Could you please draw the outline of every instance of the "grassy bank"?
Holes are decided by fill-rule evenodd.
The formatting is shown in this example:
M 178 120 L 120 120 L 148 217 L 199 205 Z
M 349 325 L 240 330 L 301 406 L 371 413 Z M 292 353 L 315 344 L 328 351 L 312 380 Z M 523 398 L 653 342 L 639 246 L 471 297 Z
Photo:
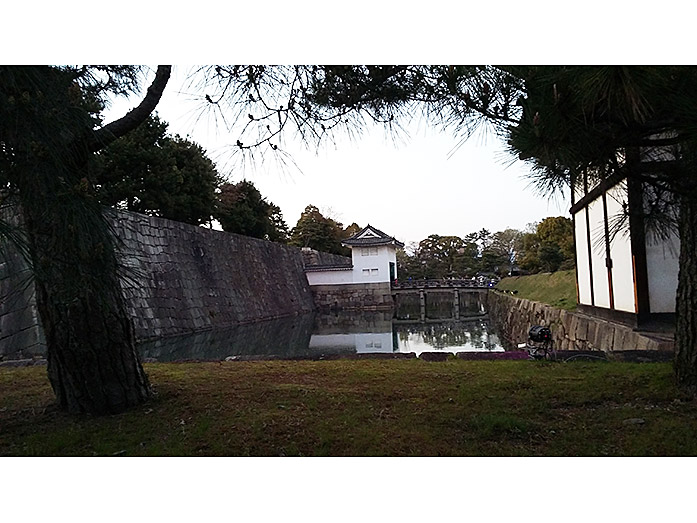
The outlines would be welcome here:
M 534 301 L 542 302 L 561 309 L 574 310 L 577 302 L 576 295 L 575 270 L 561 271 L 553 273 L 543 273 L 531 275 L 510 277 L 502 279 L 495 288 L 505 291 L 517 291 L 516 296 Z
M 163 455 L 304 456 L 423 455 L 429 456 L 648 455 L 697 455 L 697 402 L 681 395 L 674 386 L 670 364 L 588 363 L 540 363 L 528 361 L 464 361 L 455 359 L 435 364 L 417 360 L 394 360 L 197 363 L 191 364 L 147 364 L 145 368 L 158 395 L 153 401 L 131 412 L 106 417 L 70 416 L 56 410 L 44 367 L 0 369 L 0 455 L 158 456 Z

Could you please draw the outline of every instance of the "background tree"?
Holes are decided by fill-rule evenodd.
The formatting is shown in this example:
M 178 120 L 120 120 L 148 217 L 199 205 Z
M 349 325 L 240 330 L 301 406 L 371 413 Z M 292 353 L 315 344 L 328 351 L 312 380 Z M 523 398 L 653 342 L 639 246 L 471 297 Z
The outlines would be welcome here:
M 362 228 L 357 223 L 353 222 L 343 230 L 343 238 L 346 239 L 351 237 L 358 233 Z
M 398 275 L 400 280 L 419 279 L 425 277 L 421 272 L 421 265 L 417 259 L 416 252 L 418 249 L 418 244 L 414 242 L 410 242 L 404 249 L 398 249 L 396 252 L 396 258 L 398 269 Z
M 455 236 L 431 235 L 417 244 L 413 243 L 403 251 L 398 251 L 397 258 L 399 269 L 400 279 L 406 279 L 410 277 L 415 279 L 468 278 L 474 276 L 480 271 L 481 265 L 480 248 L 477 243 L 478 233 L 466 235 L 465 239 Z
M 302 213 L 296 225 L 292 230 L 290 236 L 289 245 L 300 247 L 309 247 L 319 251 L 347 256 L 351 255 L 350 249 L 342 246 L 341 243 L 345 238 L 342 224 L 322 215 L 318 208 L 312 205 L 308 205 Z
M 167 135 L 168 125 L 153 114 L 131 132 L 115 141 L 95 155 L 90 163 L 90 177 L 96 197 L 105 205 L 197 225 L 210 221 L 215 205 L 215 191 L 220 181 L 215 166 L 199 145 L 178 136 Z
M 535 231 L 523 234 L 522 239 L 524 254 L 520 261 L 520 266 L 524 269 L 533 273 L 541 271 L 552 272 L 559 270 L 568 270 L 573 268 L 575 263 L 575 252 L 573 236 L 573 225 L 571 219 L 560 216 L 558 217 L 549 217 L 536 224 Z
M 285 244 L 289 241 L 290 233 L 279 206 L 269 202 L 270 208 L 270 213 L 269 217 L 270 221 L 270 227 L 267 233 L 266 239 L 279 243 Z
M 447 278 L 461 277 L 464 266 L 463 251 L 465 244 L 463 240 L 456 236 L 442 236 L 434 234 L 419 242 L 419 258 L 425 265 L 427 269 L 426 274 L 428 278 Z
M 221 185 L 214 216 L 220 223 L 224 231 L 284 243 L 288 238 L 288 230 L 279 207 L 267 201 L 256 188 L 252 182 L 244 180 L 236 184 L 226 183 Z
M 494 264 L 498 269 L 497 273 L 500 275 L 505 275 L 509 273 L 517 262 L 518 257 L 522 252 L 522 232 L 516 229 L 509 228 L 502 231 L 500 231 L 493 234 L 490 245 L 488 249 L 488 255 L 491 259 L 487 264 Z

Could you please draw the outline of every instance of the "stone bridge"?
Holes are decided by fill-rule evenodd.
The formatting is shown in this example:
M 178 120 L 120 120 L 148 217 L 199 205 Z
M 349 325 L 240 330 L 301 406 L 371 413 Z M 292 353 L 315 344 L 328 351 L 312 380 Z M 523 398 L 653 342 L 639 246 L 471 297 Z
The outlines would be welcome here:
M 458 320 L 477 317 L 486 316 L 486 300 L 489 287 L 488 283 L 480 283 L 470 280 L 414 280 L 396 283 L 392 284 L 391 291 L 398 319 L 403 309 L 410 309 L 416 314 L 416 304 L 414 300 L 418 299 L 418 312 L 420 321 L 427 321 L 431 312 L 430 319 L 442 320 L 447 319 Z M 440 309 L 434 319 L 434 309 Z

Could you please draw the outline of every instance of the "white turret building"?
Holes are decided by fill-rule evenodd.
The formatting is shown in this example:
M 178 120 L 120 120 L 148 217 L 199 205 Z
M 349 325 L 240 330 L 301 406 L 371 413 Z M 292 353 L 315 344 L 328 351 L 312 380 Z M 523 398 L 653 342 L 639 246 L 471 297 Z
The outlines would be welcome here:
M 403 248 L 404 244 L 369 224 L 341 244 L 352 249 L 351 264 L 340 263 L 306 266 L 305 272 L 317 305 L 322 308 L 365 309 L 379 309 L 392 307 L 391 283 L 397 279 L 396 249 Z

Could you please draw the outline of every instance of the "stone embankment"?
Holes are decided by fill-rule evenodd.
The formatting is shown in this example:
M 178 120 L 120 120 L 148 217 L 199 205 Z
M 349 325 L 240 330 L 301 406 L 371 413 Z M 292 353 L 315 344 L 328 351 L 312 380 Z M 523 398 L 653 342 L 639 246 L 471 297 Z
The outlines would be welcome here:
M 115 230 L 123 243 L 121 261 L 127 275 L 122 282 L 129 312 L 134 321 L 136 337 L 141 340 L 181 334 L 310 312 L 314 310 L 314 304 L 307 280 L 304 275 L 303 261 L 300 249 L 236 234 L 212 230 L 164 219 L 127 212 L 118 212 L 114 221 Z
M 672 352 L 674 345 L 672 337 L 662 334 L 645 333 L 634 330 L 630 327 L 579 313 L 555 308 L 544 304 L 503 294 L 492 290 L 488 297 L 488 311 L 490 319 L 502 336 L 507 345 L 513 347 L 527 340 L 529 327 L 533 325 L 542 325 L 551 328 L 555 349 L 562 351 L 603 351 L 607 353 L 626 351 L 651 351 Z
M 318 310 L 324 312 L 338 310 L 353 311 L 368 310 L 372 311 L 389 310 L 395 308 L 389 283 L 373 283 L 371 284 L 357 284 L 341 286 L 319 285 L 311 286 L 314 302 Z
M 143 340 L 183 334 L 311 312 L 316 308 L 304 270 L 304 260 L 300 249 L 271 242 L 130 212 L 118 212 L 112 214 L 111 221 L 121 242 L 122 285 L 128 311 L 134 323 L 136 339 Z M 24 360 L 45 354 L 45 345 L 34 296 L 34 286 L 27 264 L 18 253 L 8 246 L 7 253 L 0 257 L 0 359 Z M 4 218 L 20 223 L 16 208 L 0 208 Z

